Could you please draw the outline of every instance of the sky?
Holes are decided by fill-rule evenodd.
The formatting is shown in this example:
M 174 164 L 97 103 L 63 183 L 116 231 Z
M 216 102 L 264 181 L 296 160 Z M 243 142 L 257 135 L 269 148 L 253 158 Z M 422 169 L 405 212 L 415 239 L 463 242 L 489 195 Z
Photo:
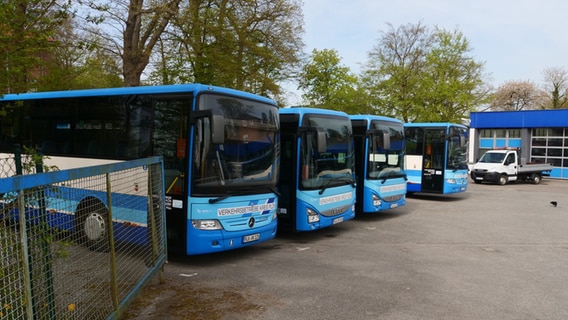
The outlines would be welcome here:
M 420 23 L 431 28 L 436 26 L 449 31 L 458 30 L 469 40 L 472 49 L 470 53 L 477 62 L 483 62 L 488 83 L 496 88 L 507 81 L 531 81 L 539 86 L 544 82 L 543 72 L 546 68 L 555 67 L 568 68 L 568 1 L 558 0 L 387 0 L 303 0 L 304 34 L 305 51 L 308 55 L 314 49 L 335 49 L 341 58 L 342 64 L 350 68 L 353 73 L 358 74 L 362 64 L 366 63 L 368 52 L 378 43 L 381 33 L 389 30 L 388 23 L 392 24 L 395 29 L 403 25 Z M 292 93 L 295 99 L 300 100 L 299 93 Z

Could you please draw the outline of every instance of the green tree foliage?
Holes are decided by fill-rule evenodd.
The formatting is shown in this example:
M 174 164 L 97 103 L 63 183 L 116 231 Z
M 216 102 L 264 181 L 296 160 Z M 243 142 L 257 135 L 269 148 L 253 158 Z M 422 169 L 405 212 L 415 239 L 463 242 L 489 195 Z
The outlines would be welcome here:
M 57 47 L 56 34 L 59 28 L 69 17 L 68 8 L 71 2 L 52 0 L 8 0 L 0 2 L 0 27 L 2 31 L 0 35 L 0 55 L 2 59 L 2 64 L 0 70 L 0 87 L 3 93 L 18 93 L 36 89 L 36 81 L 46 74 L 46 67 L 53 55 L 53 50 Z
M 483 80 L 483 63 L 477 62 L 472 57 L 468 55 L 471 50 L 469 42 L 461 32 L 436 29 L 432 45 L 426 57 L 427 71 L 424 75 L 423 84 L 424 92 L 424 108 L 414 121 L 441 121 L 459 123 L 465 118 L 469 118 L 469 112 L 474 111 L 476 107 L 487 102 L 489 97 L 485 94 Z
M 172 28 L 162 38 L 163 42 L 152 81 L 160 83 L 197 82 L 230 87 L 269 96 L 277 97 L 282 91 L 277 83 L 291 77 L 298 63 L 303 44 L 299 35 L 302 31 L 301 2 L 294 0 L 260 1 L 250 0 L 233 1 L 222 0 L 193 0 L 181 8 L 181 12 L 172 23 Z
M 353 114 L 358 113 L 368 113 L 368 104 L 364 98 L 363 93 L 359 88 L 359 81 L 356 75 L 353 74 L 347 66 L 341 64 L 341 58 L 336 50 L 332 49 L 326 49 L 320 50 L 314 49 L 309 59 L 305 64 L 300 72 L 298 89 L 304 90 L 303 98 L 307 105 L 343 111 Z
M 371 98 L 371 102 L 382 115 L 394 117 L 399 117 L 405 121 L 414 118 L 415 108 L 424 104 L 422 93 L 422 77 L 426 72 L 427 68 L 426 55 L 433 42 L 433 36 L 426 26 L 419 23 L 415 25 L 410 24 L 396 28 L 388 23 L 389 30 L 382 33 L 378 44 L 369 52 L 367 64 L 363 66 L 362 83 Z
M 487 102 L 488 95 L 482 82 L 483 63 L 477 62 L 467 54 L 472 50 L 469 43 L 462 33 L 457 31 L 450 32 L 437 28 L 433 31 L 420 23 L 404 25 L 396 28 L 389 24 L 389 30 L 382 33 L 378 44 L 370 51 L 368 61 L 363 70 L 362 80 L 374 106 L 384 115 L 400 118 L 406 122 L 433 121 L 442 121 L 459 122 L 479 105 Z
M 45 62 L 45 67 L 47 71 L 42 77 L 37 80 L 36 86 L 38 91 L 62 90 L 96 88 L 115 87 L 119 87 L 123 85 L 118 59 L 96 44 L 99 40 L 95 39 L 88 39 L 89 34 L 83 34 L 76 32 L 77 29 L 74 22 L 70 20 L 64 23 L 55 37 L 56 41 L 52 54 L 49 60 Z

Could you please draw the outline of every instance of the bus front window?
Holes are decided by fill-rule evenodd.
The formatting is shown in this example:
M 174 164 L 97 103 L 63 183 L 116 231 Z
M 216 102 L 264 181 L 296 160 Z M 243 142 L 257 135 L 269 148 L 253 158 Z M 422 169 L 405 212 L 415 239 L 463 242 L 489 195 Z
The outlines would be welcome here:
M 371 128 L 376 132 L 370 137 L 368 166 L 368 179 L 380 179 L 400 177 L 405 176 L 403 169 L 403 162 L 405 146 L 404 145 L 404 130 L 402 124 L 396 124 L 384 121 L 373 121 Z M 387 134 L 390 142 L 386 145 L 383 135 Z
M 315 115 L 307 116 L 308 127 L 319 127 L 323 129 L 326 135 L 325 144 L 326 146 L 325 151 L 318 151 L 317 133 L 313 131 L 305 132 L 302 137 L 301 150 L 301 186 L 305 189 L 318 189 L 354 183 L 353 172 L 353 146 L 351 126 L 349 118 L 343 118 Z
M 224 129 L 224 136 L 223 143 L 213 143 L 211 137 L 211 120 L 207 118 L 198 119 L 194 127 L 194 159 L 193 174 L 196 187 L 204 187 L 227 186 L 235 187 L 268 184 L 275 184 L 277 171 L 276 152 L 279 143 L 277 110 L 275 106 L 230 97 L 209 94 L 201 96 L 199 108 L 203 110 L 219 110 L 223 113 Z
M 458 170 L 469 169 L 467 164 L 468 159 L 467 130 L 462 128 L 450 127 L 450 131 L 448 145 L 448 150 L 447 169 L 454 170 Z

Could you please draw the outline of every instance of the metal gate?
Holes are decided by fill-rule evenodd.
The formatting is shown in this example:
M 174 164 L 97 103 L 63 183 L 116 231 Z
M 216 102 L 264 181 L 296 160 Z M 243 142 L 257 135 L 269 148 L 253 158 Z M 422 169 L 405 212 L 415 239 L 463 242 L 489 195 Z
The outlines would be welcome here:
M 161 157 L 149 158 L 98 166 L 7 177 L 5 172 L 0 181 L 0 319 L 117 319 L 136 294 L 152 277 L 161 272 L 167 256 L 165 229 L 163 167 Z M 0 159 L 0 170 L 12 169 L 17 164 L 13 158 Z

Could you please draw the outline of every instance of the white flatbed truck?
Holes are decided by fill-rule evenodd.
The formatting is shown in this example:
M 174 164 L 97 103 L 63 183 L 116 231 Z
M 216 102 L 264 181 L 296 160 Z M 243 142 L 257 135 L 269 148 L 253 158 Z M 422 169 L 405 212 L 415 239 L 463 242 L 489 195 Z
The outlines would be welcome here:
M 476 183 L 489 182 L 504 185 L 511 181 L 529 181 L 537 185 L 541 182 L 543 173 L 552 171 L 552 165 L 544 163 L 526 163 L 519 157 L 519 153 L 517 149 L 499 149 L 487 151 L 471 169 L 470 175 L 472 180 Z

